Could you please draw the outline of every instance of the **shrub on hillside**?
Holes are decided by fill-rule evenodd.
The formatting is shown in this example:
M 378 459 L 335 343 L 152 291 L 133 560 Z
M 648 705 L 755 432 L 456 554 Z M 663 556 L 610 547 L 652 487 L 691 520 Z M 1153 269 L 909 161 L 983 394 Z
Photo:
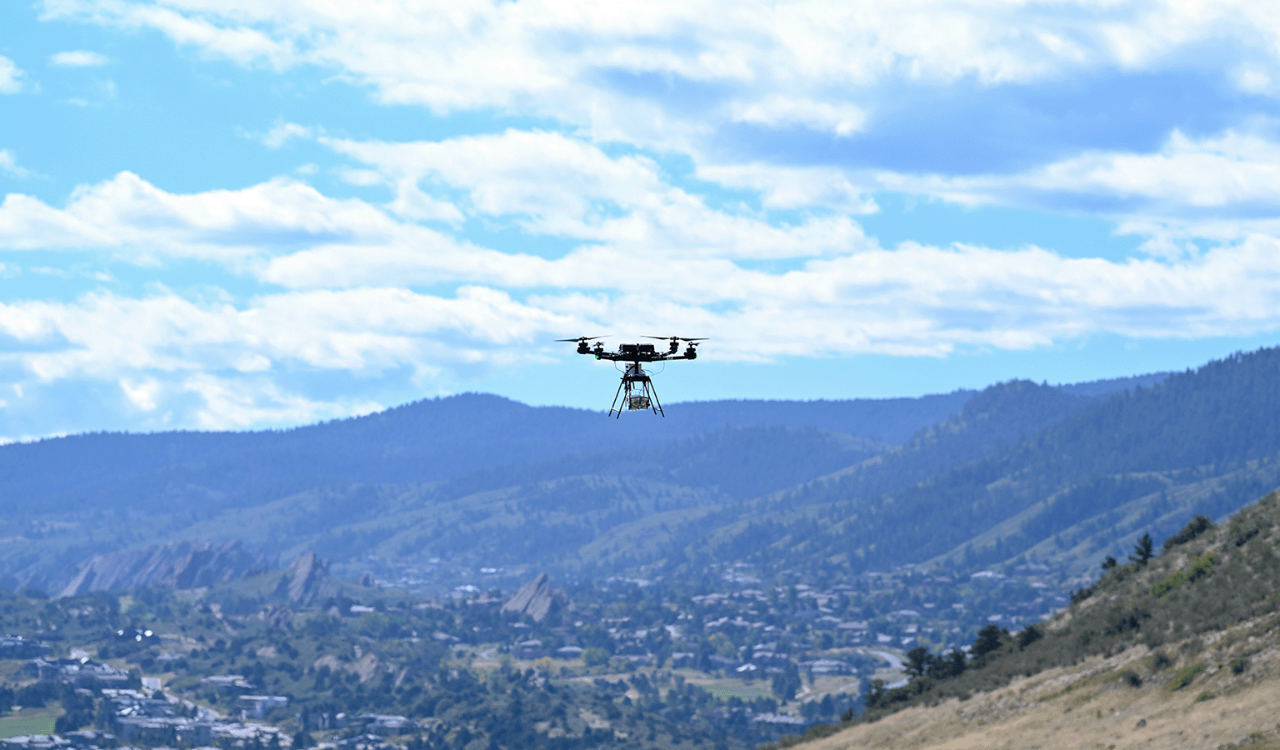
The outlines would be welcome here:
M 1193 540 L 1212 527 L 1212 521 L 1204 515 L 1197 515 L 1176 534 L 1166 539 L 1163 544 L 1163 549 L 1167 551 L 1175 546 L 1185 544 Z

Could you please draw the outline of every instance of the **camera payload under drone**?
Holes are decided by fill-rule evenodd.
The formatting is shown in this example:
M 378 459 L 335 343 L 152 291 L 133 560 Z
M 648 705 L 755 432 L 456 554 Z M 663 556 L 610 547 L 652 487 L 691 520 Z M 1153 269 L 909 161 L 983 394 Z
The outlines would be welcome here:
M 556 341 L 577 343 L 577 354 L 594 355 L 596 359 L 627 363 L 609 413 L 612 418 L 616 409 L 619 419 L 623 410 L 650 410 L 659 415 L 665 416 L 649 375 L 643 368 L 643 363 L 662 362 L 673 360 L 692 360 L 697 358 L 697 342 L 708 340 L 703 338 L 665 337 L 647 336 L 643 337 L 670 342 L 667 351 L 658 351 L 653 344 L 620 344 L 616 352 L 606 351 L 599 337 L 583 337 Z M 681 342 L 685 343 L 684 352 L 680 351 Z M 596 341 L 594 347 L 587 342 Z M 623 404 L 617 404 L 620 396 Z

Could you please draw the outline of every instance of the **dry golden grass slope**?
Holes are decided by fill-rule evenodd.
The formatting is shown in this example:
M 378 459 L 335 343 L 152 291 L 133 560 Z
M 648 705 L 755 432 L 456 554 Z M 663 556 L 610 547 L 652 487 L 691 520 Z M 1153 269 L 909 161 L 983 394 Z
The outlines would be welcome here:
M 1180 748 L 1214 750 L 1224 748 L 1280 749 L 1280 617 L 1271 615 L 1153 651 L 1139 645 L 1109 657 L 1097 656 L 1070 667 L 1052 669 L 963 701 L 953 698 L 931 707 L 914 707 L 800 746 L 806 750 L 851 750 L 855 748 L 892 748 L 896 750 L 1079 749 L 1112 750 Z

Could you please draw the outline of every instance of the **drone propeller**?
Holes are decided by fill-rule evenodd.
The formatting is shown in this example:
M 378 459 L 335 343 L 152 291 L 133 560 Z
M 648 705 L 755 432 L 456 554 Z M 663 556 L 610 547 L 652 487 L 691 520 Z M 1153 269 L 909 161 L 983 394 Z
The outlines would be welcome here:
M 572 343 L 582 341 L 589 341 L 597 339 L 605 338 L 607 336 L 585 337 L 586 336 L 573 339 L 568 339 L 554 340 L 560 342 L 567 342 Z
M 660 340 L 680 341 L 691 342 L 710 340 L 706 338 L 689 338 L 673 336 L 669 337 L 643 336 L 645 338 Z

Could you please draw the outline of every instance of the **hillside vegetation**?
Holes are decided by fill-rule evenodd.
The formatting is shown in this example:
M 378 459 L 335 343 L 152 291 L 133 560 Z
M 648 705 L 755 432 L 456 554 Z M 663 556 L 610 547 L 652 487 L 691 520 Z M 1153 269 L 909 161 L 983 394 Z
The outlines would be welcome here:
M 1008 731 L 1031 743 L 1030 731 L 1043 732 L 1042 747 L 1087 746 L 1084 737 L 1096 735 L 1143 743 L 1178 729 L 1180 739 L 1160 746 L 1199 747 L 1203 740 L 1234 741 L 1254 733 L 1275 743 L 1275 716 L 1262 710 L 1263 696 L 1273 706 L 1280 675 L 1280 493 L 1274 493 L 1215 527 L 1206 517 L 1194 518 L 1166 542 L 1160 555 L 1148 539 L 1138 542 L 1127 564 L 1109 559 L 1106 572 L 1094 586 L 1077 591 L 1070 607 L 1048 621 L 1011 634 L 992 625 L 980 632 L 969 657 L 913 651 L 910 682 L 890 691 L 877 683 L 868 695 L 866 712 L 845 722 L 857 725 L 814 747 L 880 746 L 879 742 L 904 742 L 904 726 L 930 727 L 912 731 L 912 746 L 957 746 L 959 736 L 995 738 Z M 1108 722 L 1084 726 L 1063 716 L 1075 710 Z M 839 726 L 811 728 L 810 738 L 834 733 Z M 1069 724 L 1071 741 L 1049 739 Z M 1007 726 L 978 729 L 994 720 Z M 1191 724 L 1187 712 L 1205 714 Z M 1213 700 L 1212 710 L 1197 706 Z
M 320 510 L 317 527 L 334 534 L 319 538 L 305 528 L 277 528 L 253 541 L 242 535 L 277 512 L 297 520 L 316 496 L 394 498 L 412 510 L 501 490 L 511 495 L 542 482 L 594 474 L 641 476 L 677 490 L 694 507 L 755 493 L 756 488 L 779 489 L 859 462 L 958 410 L 973 393 L 962 392 L 921 398 L 830 402 L 712 402 L 670 405 L 666 420 L 630 415 L 620 422 L 586 410 L 525 406 L 499 397 L 473 394 L 414 403 L 372 415 L 285 431 L 226 433 L 89 434 L 0 447 L 0 536 L 10 541 L 0 549 L 0 578 L 10 586 L 32 583 L 59 588 L 71 574 L 67 567 L 93 554 L 175 539 L 254 542 L 266 554 L 288 556 L 315 546 L 340 559 L 362 555 L 387 537 L 348 528 L 372 517 L 340 502 Z M 367 508 L 385 518 L 399 507 L 389 501 Z M 453 553 L 452 547 L 414 548 L 428 557 Z M 601 498 L 601 509 L 636 494 Z
M 565 577 L 651 574 L 682 577 L 712 565 L 748 564 L 762 577 L 847 578 L 924 563 L 959 580 L 986 567 L 1048 566 L 1058 592 L 1145 531 L 1163 539 L 1192 513 L 1218 518 L 1277 484 L 1280 474 L 1280 429 L 1264 416 L 1280 406 L 1280 354 L 1265 349 L 1173 376 L 1068 388 L 1013 381 L 972 393 L 879 401 L 827 402 L 725 402 L 673 405 L 668 420 L 630 415 L 619 421 L 581 410 L 530 408 L 491 396 L 473 395 L 414 404 L 375 415 L 276 433 L 228 434 L 94 435 L 0 448 L 0 478 L 5 484 L 0 572 L 6 585 L 62 589 L 89 555 L 168 541 L 240 542 L 252 551 L 285 559 L 311 548 L 355 576 L 369 570 L 387 580 L 428 580 L 411 571 L 430 567 L 435 591 L 471 584 L 477 570 L 501 571 L 497 584 L 511 586 L 534 569 Z
M 1259 750 L 1280 749 L 1280 726 L 1277 722 L 1276 697 L 1280 692 L 1280 631 L 1266 620 L 1248 622 L 1206 638 L 1199 637 L 1166 646 L 1166 651 L 1154 652 L 1142 644 L 1110 657 L 1098 655 L 1071 666 L 1053 668 L 965 700 L 951 698 L 929 706 L 917 706 L 800 746 L 808 750 L 844 750 L 854 748 L 912 748 L 916 750 L 1099 748 L 1118 750 L 1157 748 L 1208 750 L 1243 747 Z
M 774 570 L 813 566 L 817 560 L 841 570 L 884 570 L 907 564 L 967 572 L 993 566 L 1048 565 L 1085 580 L 1107 554 L 1118 555 L 1142 532 L 1161 539 L 1176 532 L 1185 519 L 1197 513 L 1219 519 L 1280 484 L 1280 423 L 1272 417 L 1280 408 L 1280 349 L 1265 349 L 1212 362 L 1196 370 L 1172 375 L 1157 386 L 1122 391 L 1101 399 L 1072 403 L 1058 390 L 1027 383 L 1002 383 L 973 398 L 958 415 L 876 460 L 835 476 L 804 484 L 755 509 L 765 520 L 726 526 L 713 537 L 715 556 L 744 560 Z M 923 463 L 939 469 L 925 478 L 914 470 Z

